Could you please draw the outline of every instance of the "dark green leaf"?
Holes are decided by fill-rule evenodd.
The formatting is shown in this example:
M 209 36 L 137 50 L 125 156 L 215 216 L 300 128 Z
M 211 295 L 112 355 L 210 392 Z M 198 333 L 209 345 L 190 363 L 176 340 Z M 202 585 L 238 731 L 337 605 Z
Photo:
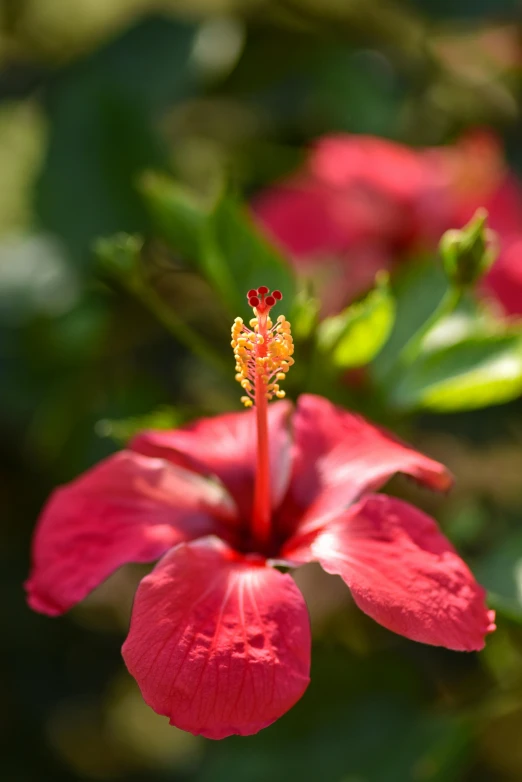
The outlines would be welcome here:
M 289 311 L 292 305 L 294 296 L 294 279 L 290 267 L 278 250 L 265 239 L 245 209 L 233 199 L 229 197 L 223 197 L 218 202 L 211 216 L 204 252 L 204 264 L 208 278 L 221 293 L 224 300 L 234 312 L 247 314 L 246 293 L 250 289 L 265 285 L 272 289 L 278 289 L 283 293 L 285 310 Z
M 407 266 L 392 282 L 392 291 L 396 304 L 396 316 L 390 336 L 371 368 L 372 373 L 378 382 L 384 382 L 388 374 L 397 361 L 402 350 L 415 334 L 437 309 L 448 289 L 448 282 L 442 269 L 430 259 L 424 262 L 416 261 Z
M 196 197 L 170 177 L 150 172 L 146 174 L 141 180 L 141 190 L 144 196 L 146 204 L 155 228 L 175 252 L 180 255 L 183 261 L 196 264 L 200 263 L 203 244 L 203 235 L 207 228 L 209 216 L 209 208 L 197 200 Z
M 507 614 L 522 621 L 522 531 L 518 530 L 505 539 L 476 564 L 474 571 L 479 581 L 488 589 L 492 605 Z
M 271 289 L 279 289 L 284 295 L 286 312 L 290 311 L 294 296 L 294 280 L 292 272 L 284 257 L 262 234 L 242 204 L 228 195 L 223 195 L 210 207 L 170 178 L 159 175 L 146 175 L 142 189 L 157 228 L 173 250 L 181 255 L 185 261 L 194 263 L 221 296 L 231 313 L 246 314 L 246 292 L 265 284 Z
M 137 178 L 146 168 L 165 166 L 169 155 L 157 128 L 157 115 L 187 91 L 189 78 L 188 62 L 195 28 L 189 25 L 157 19 L 149 19 L 131 30 L 114 43 L 64 70 L 52 84 L 47 99 L 50 136 L 47 158 L 39 181 L 37 205 L 40 219 L 44 227 L 60 235 L 77 264 L 85 266 L 90 258 L 90 249 L 95 237 L 123 231 L 143 231 L 147 226 L 147 215 L 135 187 Z

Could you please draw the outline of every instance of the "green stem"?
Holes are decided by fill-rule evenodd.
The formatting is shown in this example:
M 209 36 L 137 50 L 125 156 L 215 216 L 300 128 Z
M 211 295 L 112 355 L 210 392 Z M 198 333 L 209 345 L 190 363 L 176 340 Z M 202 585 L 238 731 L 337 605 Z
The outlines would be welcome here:
M 401 373 L 416 360 L 421 352 L 424 339 L 440 320 L 454 312 L 460 302 L 462 295 L 462 290 L 454 286 L 450 286 L 433 312 L 422 325 L 413 335 L 403 347 L 392 366 L 388 370 L 381 380 L 385 387 L 391 387 L 400 380 Z
M 453 313 L 460 302 L 462 294 L 462 290 L 454 286 L 450 286 L 437 307 L 420 328 L 410 339 L 402 349 L 398 358 L 398 366 L 402 367 L 410 365 L 418 356 L 421 351 L 423 341 L 427 335 L 441 319 Z

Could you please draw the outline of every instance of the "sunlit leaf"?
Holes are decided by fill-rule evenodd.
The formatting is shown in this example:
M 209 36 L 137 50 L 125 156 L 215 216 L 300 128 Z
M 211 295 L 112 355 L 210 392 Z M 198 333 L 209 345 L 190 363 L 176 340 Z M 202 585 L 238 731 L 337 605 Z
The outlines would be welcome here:
M 321 324 L 318 331 L 318 342 L 321 349 L 330 352 L 335 366 L 345 369 L 362 366 L 370 362 L 386 342 L 393 325 L 395 314 L 395 304 L 387 283 L 382 281 L 364 300 L 345 309 L 341 314 L 325 319 Z
M 423 354 L 410 366 L 404 368 L 390 392 L 390 401 L 396 406 L 402 408 L 427 408 L 440 411 L 468 410 L 506 402 L 522 394 L 522 339 L 517 333 L 491 336 L 471 337 L 449 347 Z
M 96 429 L 96 433 L 101 437 L 106 437 L 110 438 L 120 445 L 125 445 L 133 436 L 142 431 L 150 429 L 170 429 L 175 428 L 181 424 L 182 417 L 177 409 L 169 406 L 163 406 L 146 414 L 122 419 L 103 419 L 97 422 Z
M 494 337 L 508 332 L 502 322 L 490 316 L 487 312 L 477 308 L 471 309 L 472 303 L 465 302 L 458 310 L 447 316 L 440 319 L 436 325 L 427 333 L 422 342 L 422 350 L 427 353 L 444 349 L 468 339 L 476 337 Z

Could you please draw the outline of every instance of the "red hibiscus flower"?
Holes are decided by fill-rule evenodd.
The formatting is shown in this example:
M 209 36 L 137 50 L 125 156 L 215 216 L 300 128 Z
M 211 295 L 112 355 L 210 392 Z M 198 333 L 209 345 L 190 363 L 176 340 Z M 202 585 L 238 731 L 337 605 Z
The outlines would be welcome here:
M 336 311 L 371 287 L 379 270 L 392 268 L 398 260 L 417 250 L 434 246 L 450 222 L 449 204 L 443 196 L 445 183 L 433 161 L 418 151 L 384 139 L 361 135 L 336 134 L 319 139 L 313 146 L 303 168 L 295 175 L 258 195 L 253 204 L 255 215 L 267 233 L 289 253 L 297 272 L 314 278 L 323 302 L 323 315 Z
M 379 270 L 392 270 L 399 263 L 419 252 L 434 252 L 444 230 L 463 227 L 480 206 L 489 211 L 489 225 L 499 234 L 501 254 L 482 286 L 484 293 L 496 300 L 506 314 L 522 314 L 522 187 L 514 175 L 506 168 L 499 142 L 493 134 L 485 131 L 472 131 L 452 145 L 431 149 L 414 149 L 379 138 L 344 134 L 323 137 L 314 144 L 304 166 L 297 174 L 260 194 L 254 202 L 254 212 L 267 233 L 288 252 L 298 273 L 314 277 L 323 303 L 323 315 L 337 311 L 371 287 Z
M 358 416 L 341 410 L 320 396 L 302 395 L 295 409 L 286 400 L 267 405 L 271 396 L 282 397 L 281 383 L 293 360 L 290 326 L 282 315 L 273 323 L 268 313 L 281 295 L 264 287 L 248 292 L 255 316 L 248 329 L 239 318 L 232 329 L 237 377 L 245 392 L 243 403 L 256 409 L 204 419 L 178 430 L 146 432 L 135 437 L 129 448 L 107 459 L 52 495 L 42 514 L 35 536 L 33 570 L 27 583 L 28 601 L 34 609 L 53 616 L 68 610 L 120 566 L 128 562 L 160 561 L 138 587 L 123 657 L 149 705 L 180 728 L 212 738 L 255 733 L 281 716 L 302 696 L 309 682 L 310 630 L 306 604 L 290 575 L 277 569 L 314 561 L 346 581 L 358 606 L 382 625 L 411 639 L 456 650 L 481 650 L 486 634 L 494 629 L 493 614 L 484 607 L 484 592 L 432 519 L 403 501 L 375 492 L 397 471 L 404 472 L 434 489 L 447 490 L 451 479 L 444 468 Z

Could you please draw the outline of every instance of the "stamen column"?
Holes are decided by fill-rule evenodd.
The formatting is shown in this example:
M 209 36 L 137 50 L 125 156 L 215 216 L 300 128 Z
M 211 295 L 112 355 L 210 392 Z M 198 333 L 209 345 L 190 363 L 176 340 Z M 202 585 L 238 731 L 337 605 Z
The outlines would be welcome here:
M 255 393 L 255 400 L 257 431 L 257 449 L 256 472 L 253 513 L 253 534 L 260 543 L 265 544 L 269 542 L 270 536 L 271 498 L 270 475 L 270 462 L 268 428 L 268 387 L 265 363 L 267 355 L 267 312 L 258 315 L 259 336 L 256 348 L 257 355 L 256 366 Z
M 269 315 L 271 308 L 283 297 L 278 289 L 270 293 L 268 287 L 262 286 L 255 290 L 248 291 L 247 297 L 256 317 L 250 321 L 251 328 L 247 328 L 241 318 L 236 318 L 232 330 L 232 344 L 236 361 L 236 378 L 246 393 L 241 400 L 247 408 L 255 405 L 256 415 L 257 441 L 256 471 L 252 517 L 252 535 L 259 546 L 268 547 L 271 535 L 271 495 L 268 417 L 268 401 L 274 397 L 282 398 L 286 395 L 279 385 L 292 364 L 293 345 L 289 323 L 281 314 L 273 324 Z

